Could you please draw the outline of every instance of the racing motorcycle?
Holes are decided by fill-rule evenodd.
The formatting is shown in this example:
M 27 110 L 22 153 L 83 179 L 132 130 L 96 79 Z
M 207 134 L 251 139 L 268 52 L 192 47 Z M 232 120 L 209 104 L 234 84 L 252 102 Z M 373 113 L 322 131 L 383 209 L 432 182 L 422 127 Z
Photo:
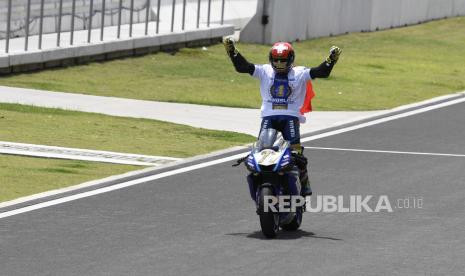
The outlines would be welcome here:
M 268 238 L 274 238 L 278 234 L 279 228 L 289 231 L 295 231 L 300 227 L 305 205 L 293 208 L 280 208 L 284 205 L 289 206 L 290 202 L 277 200 L 280 197 L 286 198 L 290 201 L 291 196 L 301 196 L 300 172 L 297 166 L 298 158 L 292 154 L 289 141 L 284 140 L 281 134 L 274 129 L 266 129 L 261 132 L 258 140 L 253 145 L 249 155 L 239 160 L 235 166 L 243 162 L 249 172 L 247 179 L 251 197 L 255 202 L 258 216 L 259 216 L 262 233 Z

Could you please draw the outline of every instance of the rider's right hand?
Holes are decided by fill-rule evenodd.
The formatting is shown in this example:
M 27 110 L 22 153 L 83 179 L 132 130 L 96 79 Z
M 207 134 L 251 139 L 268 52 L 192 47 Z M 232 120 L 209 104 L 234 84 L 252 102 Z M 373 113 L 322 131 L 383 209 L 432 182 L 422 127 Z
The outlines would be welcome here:
M 224 39 L 223 43 L 225 48 L 228 53 L 233 53 L 236 51 L 235 44 L 235 43 L 233 39 L 234 38 L 228 37 Z
M 342 51 L 339 47 L 335 46 L 332 46 L 330 49 L 330 54 L 327 59 L 327 63 L 332 64 L 330 63 L 334 64 L 338 61 L 339 57 L 342 52 Z

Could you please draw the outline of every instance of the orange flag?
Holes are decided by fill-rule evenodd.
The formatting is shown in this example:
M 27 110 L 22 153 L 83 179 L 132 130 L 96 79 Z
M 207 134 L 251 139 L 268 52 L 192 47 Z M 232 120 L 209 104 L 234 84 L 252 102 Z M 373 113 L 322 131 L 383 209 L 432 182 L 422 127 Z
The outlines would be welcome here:
M 306 94 L 304 102 L 300 110 L 301 114 L 307 113 L 312 111 L 312 106 L 311 102 L 313 98 L 315 95 L 312 84 L 313 83 L 309 80 L 306 85 Z

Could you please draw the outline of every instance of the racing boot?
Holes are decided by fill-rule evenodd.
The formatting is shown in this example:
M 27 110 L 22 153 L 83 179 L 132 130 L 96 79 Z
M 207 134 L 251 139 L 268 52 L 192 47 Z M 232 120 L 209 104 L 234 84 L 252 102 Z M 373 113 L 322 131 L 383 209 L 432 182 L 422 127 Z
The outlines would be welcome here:
M 296 164 L 299 169 L 300 173 L 300 179 L 302 190 L 301 194 L 305 196 L 309 196 L 312 195 L 312 191 L 310 185 L 310 184 L 307 167 L 308 162 L 307 158 L 303 155 L 303 150 L 304 148 L 300 145 L 292 145 L 292 154 L 295 160 Z
M 302 190 L 301 194 L 305 196 L 311 196 L 312 194 L 311 186 L 310 185 L 310 181 L 308 175 L 308 171 L 305 167 L 305 169 L 300 171 L 300 178 L 302 189 Z

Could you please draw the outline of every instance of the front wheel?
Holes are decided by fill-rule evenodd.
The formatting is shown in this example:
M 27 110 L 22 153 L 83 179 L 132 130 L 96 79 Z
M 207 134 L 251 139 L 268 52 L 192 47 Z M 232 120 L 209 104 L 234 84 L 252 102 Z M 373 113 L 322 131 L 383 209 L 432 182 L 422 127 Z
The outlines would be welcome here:
M 268 208 L 266 208 L 265 203 L 268 200 L 265 198 L 274 196 L 272 188 L 266 186 L 261 188 L 259 198 L 258 214 L 259 214 L 262 233 L 268 238 L 273 238 L 277 235 L 279 228 L 279 214 L 273 212 Z
M 300 226 L 302 221 L 303 211 L 302 207 L 298 207 L 296 210 L 296 213 L 292 221 L 289 223 L 281 226 L 282 229 L 288 231 L 296 231 Z

